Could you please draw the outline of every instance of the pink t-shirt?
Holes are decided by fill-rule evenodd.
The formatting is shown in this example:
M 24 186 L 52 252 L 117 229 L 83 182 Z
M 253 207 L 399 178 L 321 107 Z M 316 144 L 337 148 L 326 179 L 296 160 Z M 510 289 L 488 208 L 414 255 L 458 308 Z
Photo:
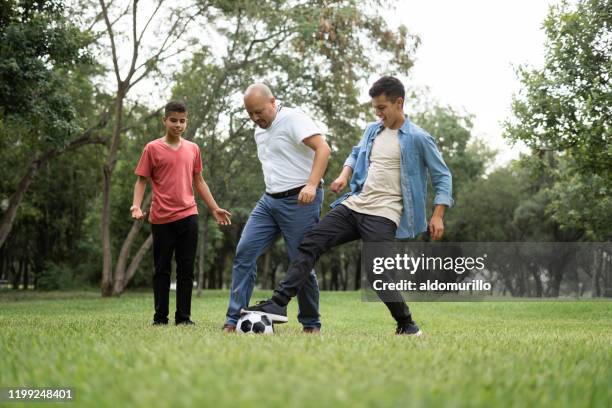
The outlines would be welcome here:
M 193 176 L 202 172 L 202 165 L 199 147 L 195 143 L 182 139 L 179 147 L 176 151 L 169 146 L 161 138 L 149 142 L 145 147 L 134 174 L 152 179 L 153 197 L 150 211 L 149 220 L 151 224 L 163 224 L 172 222 L 198 213 L 197 207 L 193 191 Z

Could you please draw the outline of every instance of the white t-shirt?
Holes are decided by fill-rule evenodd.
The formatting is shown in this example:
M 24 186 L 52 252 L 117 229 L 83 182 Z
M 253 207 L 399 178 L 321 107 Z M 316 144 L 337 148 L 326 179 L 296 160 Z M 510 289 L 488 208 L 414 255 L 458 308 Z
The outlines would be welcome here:
M 311 172 L 315 153 L 311 148 L 304 144 L 303 140 L 316 134 L 324 134 L 315 122 L 299 109 L 284 107 L 280 107 L 272 124 L 266 130 L 256 126 L 255 135 L 259 159 L 261 163 L 267 192 L 272 193 L 282 192 L 307 184 Z

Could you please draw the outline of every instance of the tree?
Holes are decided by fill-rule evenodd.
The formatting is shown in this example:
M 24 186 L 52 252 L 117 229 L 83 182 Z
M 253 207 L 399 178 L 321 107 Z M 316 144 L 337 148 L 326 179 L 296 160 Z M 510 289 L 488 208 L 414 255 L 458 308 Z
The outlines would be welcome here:
M 67 12 L 61 1 L 52 0 L 44 1 L 19 0 L 3 1 L 0 16 L 0 133 L 5 144 L 9 146 L 11 155 L 21 155 L 26 162 L 26 170 L 17 183 L 17 187 L 3 187 L 3 191 L 12 191 L 0 223 L 0 247 L 2 247 L 10 231 L 25 194 L 42 165 L 52 158 L 90 143 L 104 143 L 103 139 L 97 136 L 96 132 L 105 126 L 108 117 L 103 109 L 93 124 L 80 119 L 78 106 L 84 112 L 91 107 L 91 92 L 79 93 L 75 88 L 87 89 L 91 77 L 94 72 L 94 63 L 87 51 L 90 40 L 67 16 Z M 3 156 L 8 155 L 9 150 L 3 150 Z
M 547 38 L 545 46 L 545 62 L 542 69 L 520 68 L 519 73 L 524 88 L 514 99 L 512 108 L 514 117 L 505 124 L 507 138 L 512 141 L 523 141 L 534 150 L 536 156 L 541 156 L 550 151 L 556 152 L 556 157 L 564 162 L 554 189 L 556 198 L 549 208 L 562 227 L 575 227 L 578 222 L 591 229 L 591 239 L 601 239 L 612 234 L 612 224 L 600 220 L 611 212 L 609 206 L 612 189 L 612 77 L 612 38 L 610 34 L 612 23 L 612 3 L 608 0 L 580 0 L 574 5 L 566 1 L 551 8 L 544 25 Z M 566 199 L 571 202 L 577 191 L 586 193 L 579 207 L 568 208 Z M 602 208 L 601 203 L 608 203 L 607 208 Z M 577 182 L 582 185 L 578 186 L 571 184 Z
M 139 1 L 135 0 L 125 9 L 118 9 L 104 0 L 99 0 L 100 11 L 95 20 L 102 19 L 104 26 L 104 32 L 110 46 L 112 71 L 115 79 L 115 91 L 113 105 L 113 130 L 103 170 L 103 195 L 101 225 L 101 233 L 103 252 L 103 262 L 101 290 L 103 296 L 110 296 L 124 286 L 123 269 L 117 273 L 120 283 L 114 290 L 114 285 L 111 233 L 111 184 L 121 140 L 125 132 L 124 125 L 124 106 L 127 95 L 136 85 L 160 68 L 160 64 L 184 52 L 188 46 L 183 37 L 191 23 L 202 12 L 200 8 L 193 4 L 181 5 L 180 12 L 168 10 L 170 17 L 163 23 L 157 41 L 150 47 L 145 47 L 144 41 L 153 21 L 166 4 L 164 0 L 156 1 L 154 8 L 145 18 L 143 26 L 139 27 L 140 18 L 138 5 Z M 127 69 L 123 69 L 119 46 L 126 41 L 131 49 L 127 62 Z M 123 20 L 125 16 L 129 17 L 127 32 L 123 32 L 117 29 L 117 22 Z M 129 247 L 122 255 L 129 253 Z M 142 253 L 138 252 L 137 257 L 142 257 Z

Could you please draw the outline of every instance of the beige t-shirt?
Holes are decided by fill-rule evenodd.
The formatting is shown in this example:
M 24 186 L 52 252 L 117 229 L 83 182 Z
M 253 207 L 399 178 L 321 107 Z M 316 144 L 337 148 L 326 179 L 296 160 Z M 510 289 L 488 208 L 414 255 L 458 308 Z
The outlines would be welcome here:
M 397 134 L 398 130 L 385 129 L 375 138 L 370 157 L 371 161 L 366 181 L 361 192 L 357 195 L 350 195 L 342 204 L 352 210 L 360 213 L 385 217 L 399 225 L 401 217 L 403 206 L 400 177 L 400 146 Z

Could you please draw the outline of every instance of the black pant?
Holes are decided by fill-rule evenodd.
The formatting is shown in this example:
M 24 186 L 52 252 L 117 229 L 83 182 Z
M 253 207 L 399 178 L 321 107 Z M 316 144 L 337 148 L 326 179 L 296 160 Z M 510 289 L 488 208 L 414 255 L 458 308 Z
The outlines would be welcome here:
M 168 323 L 171 265 L 172 257 L 174 252 L 177 266 L 176 271 L 176 306 L 175 321 L 178 323 L 190 320 L 191 300 L 194 277 L 194 263 L 197 245 L 198 229 L 198 219 L 196 214 L 176 221 L 165 224 L 152 224 L 153 244 L 153 251 L 155 270 L 153 279 L 155 311 L 154 321 Z
M 312 230 L 305 234 L 299 247 L 297 258 L 292 262 L 288 271 L 274 292 L 273 299 L 278 304 L 285 305 L 295 296 L 306 281 L 308 275 L 321 255 L 333 247 L 361 238 L 365 242 L 390 242 L 395 240 L 396 224 L 387 218 L 359 213 L 352 210 L 343 205 L 338 205 L 323 218 Z M 408 308 L 399 291 L 390 294 L 388 290 L 384 295 L 388 299 L 390 295 L 392 300 L 384 302 L 387 307 L 397 322 L 402 323 L 413 321 Z

